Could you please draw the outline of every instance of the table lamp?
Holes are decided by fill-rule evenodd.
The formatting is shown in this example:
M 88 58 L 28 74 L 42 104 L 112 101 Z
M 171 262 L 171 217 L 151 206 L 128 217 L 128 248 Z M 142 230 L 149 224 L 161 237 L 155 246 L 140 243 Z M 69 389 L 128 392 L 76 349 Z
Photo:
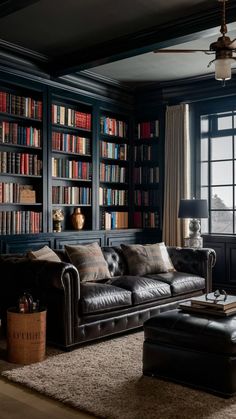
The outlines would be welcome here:
M 181 199 L 180 201 L 178 217 L 181 218 L 190 218 L 189 229 L 189 237 L 184 239 L 185 241 L 185 246 L 199 248 L 203 247 L 203 240 L 200 234 L 201 227 L 200 224 L 200 218 L 208 218 L 208 204 L 207 200 L 203 199 Z

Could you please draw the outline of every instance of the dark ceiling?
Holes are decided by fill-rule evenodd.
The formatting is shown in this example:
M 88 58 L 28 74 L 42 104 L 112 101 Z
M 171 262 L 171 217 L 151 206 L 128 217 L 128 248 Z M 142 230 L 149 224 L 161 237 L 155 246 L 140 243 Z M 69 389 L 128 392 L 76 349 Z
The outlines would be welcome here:
M 155 47 L 159 48 L 190 41 L 198 37 L 200 32 L 202 36 L 215 34 L 215 27 L 220 25 L 220 13 L 218 0 L 142 0 L 47 0 L 6 0 L 0 2 L 0 46 L 2 50 L 10 52 L 11 50 L 34 60 L 48 65 L 48 71 L 55 75 L 63 75 L 91 68 L 152 51 Z M 228 2 L 228 22 L 234 22 L 236 15 L 236 6 L 233 0 Z

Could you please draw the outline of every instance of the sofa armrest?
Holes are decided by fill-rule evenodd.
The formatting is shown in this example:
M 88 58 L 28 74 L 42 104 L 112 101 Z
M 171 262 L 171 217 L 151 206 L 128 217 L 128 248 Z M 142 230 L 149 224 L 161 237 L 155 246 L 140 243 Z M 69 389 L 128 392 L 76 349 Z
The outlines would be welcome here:
M 78 312 L 78 303 L 80 295 L 80 282 L 78 272 L 74 265 L 62 262 L 54 262 L 38 260 L 31 260 L 24 258 L 9 258 L 5 259 L 1 257 L 0 262 L 1 277 L 0 284 L 0 305 L 1 317 L 4 324 L 6 320 L 6 310 L 11 306 L 15 306 L 20 295 L 27 289 L 32 294 L 34 299 L 39 299 L 41 305 L 47 307 L 47 333 L 48 341 L 62 345 L 69 345 L 73 343 L 75 325 L 79 323 Z
M 207 293 L 212 291 L 212 268 L 214 267 L 216 260 L 216 255 L 215 250 L 208 248 L 191 248 L 171 247 L 167 247 L 168 252 L 174 266 L 177 271 L 189 273 L 197 275 L 205 278 L 206 282 L 205 292 Z

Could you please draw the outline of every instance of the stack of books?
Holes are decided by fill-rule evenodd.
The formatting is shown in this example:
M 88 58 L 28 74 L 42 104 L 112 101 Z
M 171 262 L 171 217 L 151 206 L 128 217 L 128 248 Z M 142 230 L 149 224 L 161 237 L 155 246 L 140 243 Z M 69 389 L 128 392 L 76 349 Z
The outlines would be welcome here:
M 179 304 L 179 308 L 187 312 L 200 313 L 223 317 L 236 314 L 236 296 L 231 295 L 227 295 L 225 300 L 224 295 L 220 295 L 219 298 L 215 298 L 214 293 L 208 293 L 206 299 L 206 295 L 201 296 L 193 298 L 190 300 Z

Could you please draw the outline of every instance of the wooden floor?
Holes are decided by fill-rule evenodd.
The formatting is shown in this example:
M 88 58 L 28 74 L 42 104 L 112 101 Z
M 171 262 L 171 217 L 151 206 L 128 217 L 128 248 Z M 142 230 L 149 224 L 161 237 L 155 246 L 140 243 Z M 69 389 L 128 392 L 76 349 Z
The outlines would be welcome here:
M 3 419 L 72 419 L 90 419 L 95 417 L 65 406 L 61 403 L 54 401 L 39 394 L 26 389 L 21 386 L 8 382 L 1 378 L 0 381 L 0 418 Z

